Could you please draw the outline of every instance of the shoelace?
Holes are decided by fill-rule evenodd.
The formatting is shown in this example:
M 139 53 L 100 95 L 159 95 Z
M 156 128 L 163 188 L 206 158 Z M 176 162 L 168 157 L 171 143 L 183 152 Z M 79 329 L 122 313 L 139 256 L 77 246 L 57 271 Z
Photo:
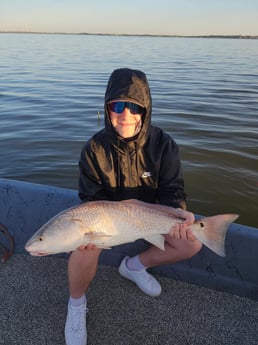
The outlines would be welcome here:
M 152 282 L 152 276 L 144 269 L 140 271 L 137 272 L 141 273 L 142 278 L 144 279 L 147 284 L 150 284 L 148 283 Z
M 77 308 L 72 308 L 70 309 L 71 315 L 69 322 L 71 329 L 76 332 L 80 330 L 84 327 L 85 327 L 84 321 L 84 317 L 87 312 L 88 312 L 88 308 L 83 306 L 82 308 L 82 306 Z

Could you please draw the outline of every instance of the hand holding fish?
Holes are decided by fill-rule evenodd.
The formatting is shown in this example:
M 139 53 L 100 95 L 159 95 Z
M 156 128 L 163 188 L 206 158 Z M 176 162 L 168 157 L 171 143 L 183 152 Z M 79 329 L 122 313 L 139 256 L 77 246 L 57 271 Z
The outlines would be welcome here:
M 178 211 L 177 216 L 179 218 L 184 219 L 183 223 L 177 223 L 173 226 L 172 227 L 169 233 L 170 236 L 175 239 L 181 239 L 194 241 L 196 238 L 193 234 L 191 229 L 190 228 L 193 224 L 195 220 L 195 217 L 193 213 L 185 210 L 179 209 L 176 210 Z
M 84 245 L 79 246 L 78 250 L 82 251 L 85 250 L 93 250 L 97 249 L 97 246 L 94 244 L 88 243 L 90 244 Z

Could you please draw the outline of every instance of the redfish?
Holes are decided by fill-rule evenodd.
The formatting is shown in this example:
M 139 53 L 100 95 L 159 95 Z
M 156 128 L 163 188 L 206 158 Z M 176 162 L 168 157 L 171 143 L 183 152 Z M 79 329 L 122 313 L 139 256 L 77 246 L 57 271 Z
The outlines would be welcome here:
M 142 238 L 161 249 L 164 250 L 164 238 L 162 235 L 169 233 L 172 226 L 177 223 L 181 223 L 185 220 L 176 216 L 179 213 L 177 209 L 171 207 L 158 204 L 151 204 L 131 199 L 133 200 L 115 201 L 94 201 L 81 204 L 70 208 L 61 212 L 52 218 L 37 231 L 26 244 L 25 249 L 32 255 L 42 256 L 47 255 L 73 251 L 82 245 L 93 244 L 100 248 L 108 249 L 113 246 L 136 241 L 138 239 Z M 228 226 L 239 217 L 235 214 L 224 214 L 196 220 L 192 225 L 191 229 L 196 238 L 218 255 L 225 256 L 225 237 Z

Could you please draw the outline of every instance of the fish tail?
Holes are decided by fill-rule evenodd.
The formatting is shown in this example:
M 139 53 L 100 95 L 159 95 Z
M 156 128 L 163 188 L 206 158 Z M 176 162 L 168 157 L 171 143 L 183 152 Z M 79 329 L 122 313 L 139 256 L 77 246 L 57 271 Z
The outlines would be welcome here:
M 220 215 L 209 217 L 204 218 L 196 222 L 198 225 L 198 229 L 196 232 L 196 237 L 205 245 L 214 252 L 219 255 L 225 257 L 225 239 L 227 230 L 230 224 L 236 220 L 240 216 L 235 214 L 223 214 Z

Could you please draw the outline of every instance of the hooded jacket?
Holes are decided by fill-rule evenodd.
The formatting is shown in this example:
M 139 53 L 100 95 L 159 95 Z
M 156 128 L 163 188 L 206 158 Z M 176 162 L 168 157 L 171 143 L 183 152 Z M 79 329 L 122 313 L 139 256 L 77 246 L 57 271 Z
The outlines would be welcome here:
M 149 85 L 145 74 L 141 71 L 124 68 L 115 70 L 111 75 L 106 88 L 104 109 L 105 113 L 105 127 L 85 143 L 82 149 L 79 165 L 80 172 L 79 181 L 79 196 L 82 201 L 101 200 L 123 200 L 132 198 L 151 203 L 159 203 L 176 207 L 185 208 L 185 199 L 184 184 L 178 146 L 170 136 L 158 127 L 151 125 L 152 100 Z M 135 137 L 127 139 L 120 137 L 115 131 L 110 120 L 106 104 L 116 100 L 122 100 L 136 103 L 144 107 L 146 111 L 142 119 L 142 126 L 140 131 Z

